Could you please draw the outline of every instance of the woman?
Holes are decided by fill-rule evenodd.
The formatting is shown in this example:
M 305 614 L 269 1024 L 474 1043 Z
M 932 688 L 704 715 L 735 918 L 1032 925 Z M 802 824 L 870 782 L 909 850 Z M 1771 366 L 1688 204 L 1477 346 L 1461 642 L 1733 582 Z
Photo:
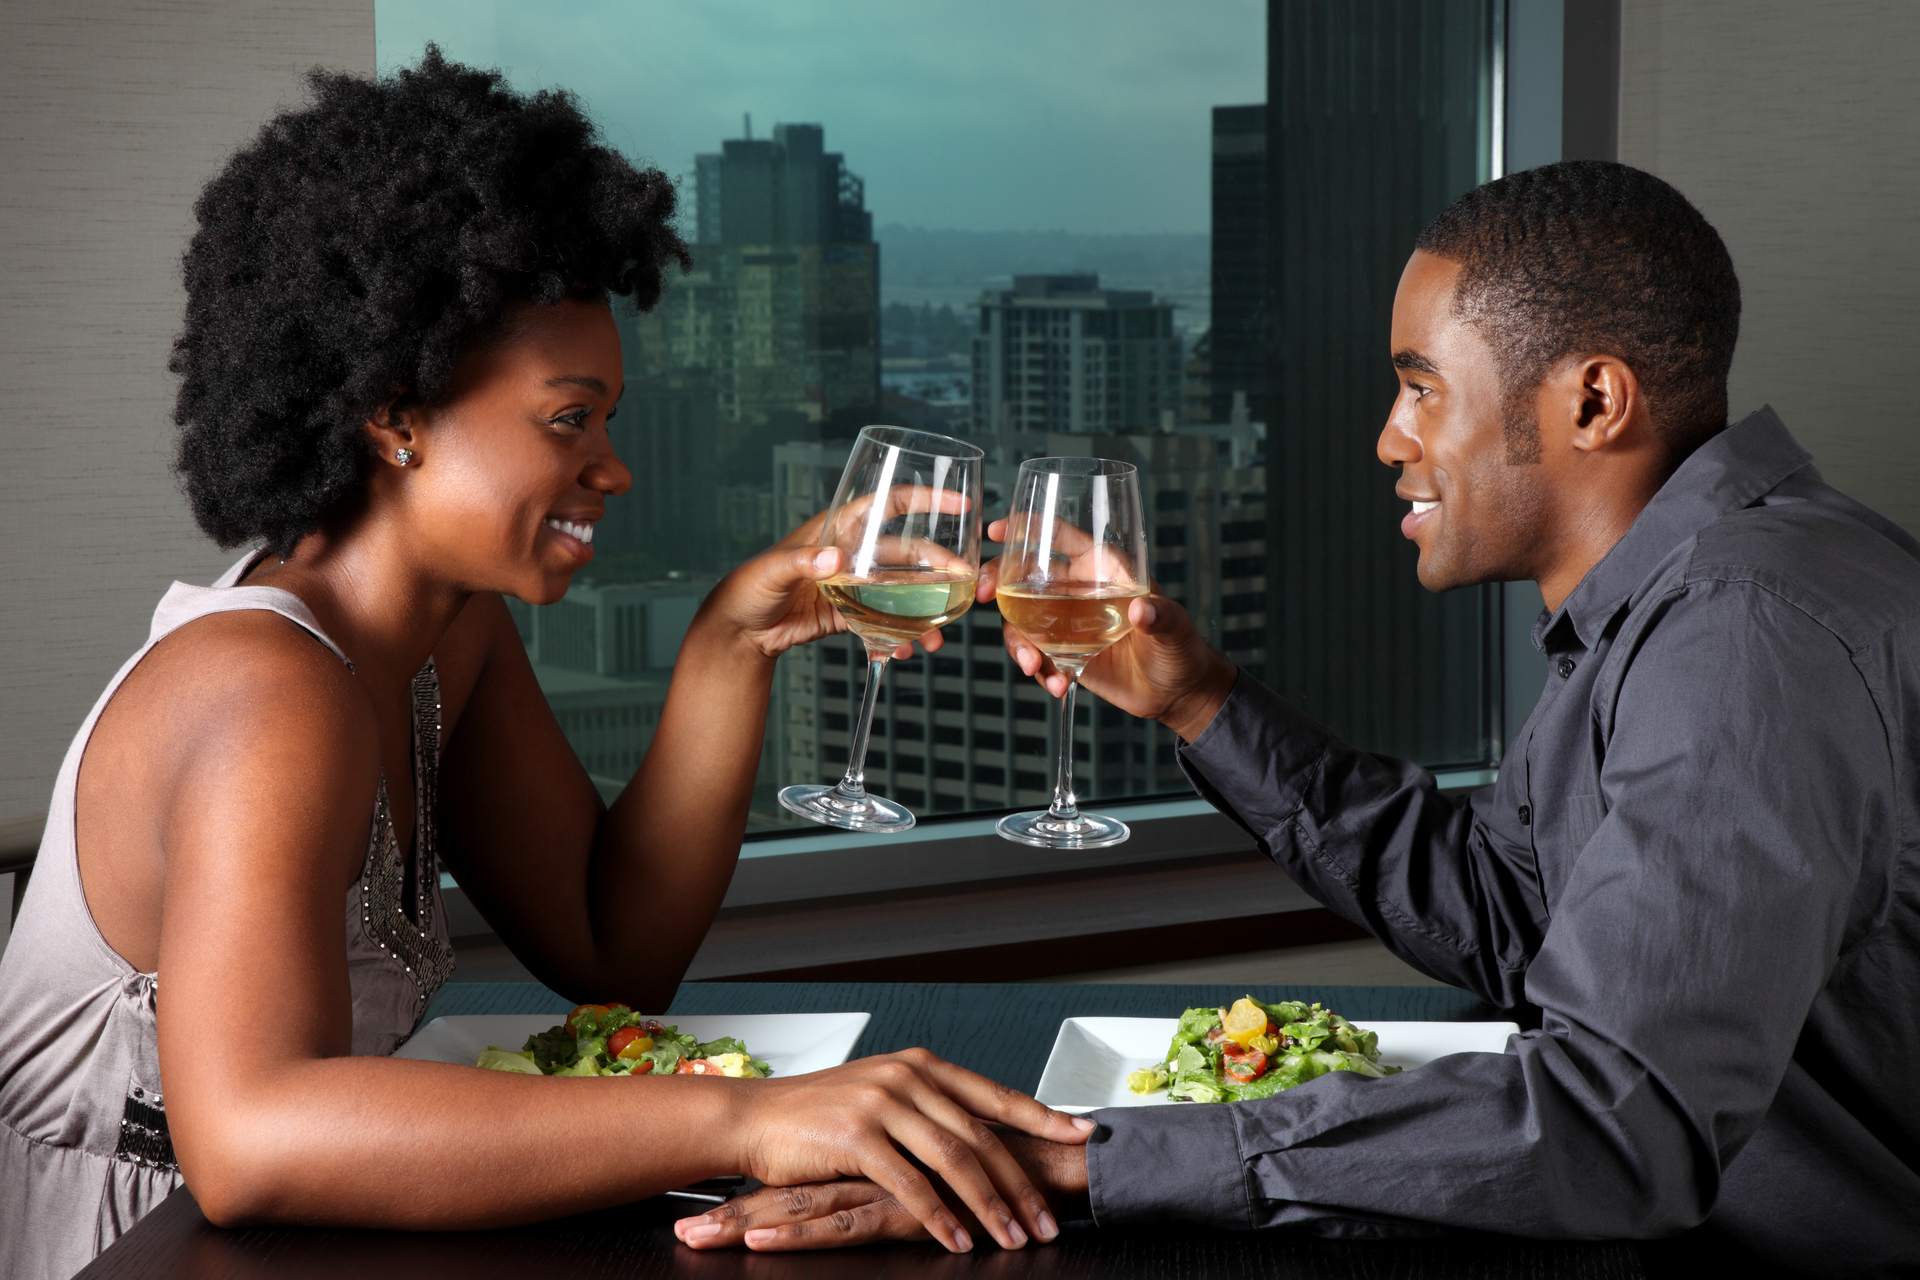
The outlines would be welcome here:
M 380 82 L 315 73 L 313 106 L 277 117 L 205 190 L 185 265 L 189 307 L 175 354 L 181 470 L 197 521 L 222 545 L 257 545 L 211 589 L 176 585 L 158 607 L 150 641 L 117 675 L 78 734 L 59 776 L 37 869 L 0 974 L 0 1272 L 69 1275 L 183 1179 L 215 1223 L 289 1221 L 411 1228 L 499 1225 L 608 1205 L 730 1171 L 782 1185 L 860 1174 L 894 1191 L 950 1249 L 972 1241 L 907 1155 L 939 1175 L 1003 1246 L 1056 1234 L 1044 1202 L 981 1118 L 1071 1143 L 1090 1128 L 921 1052 L 790 1079 L 550 1079 L 390 1058 L 454 967 L 434 869 L 437 855 L 532 972 L 560 991 L 663 1008 L 716 912 L 738 855 L 776 655 L 840 627 L 813 585 L 839 567 L 811 522 L 716 586 L 687 633 L 652 751 L 611 810 L 604 806 L 545 705 L 501 595 L 548 604 L 592 558 L 592 525 L 632 478 L 607 441 L 623 371 L 608 291 L 653 304 L 666 263 L 686 264 L 668 181 L 607 151 L 566 94 L 522 95 L 431 50 L 419 67 Z M 634 1158 L 580 1157 L 579 1134 L 631 1134 Z

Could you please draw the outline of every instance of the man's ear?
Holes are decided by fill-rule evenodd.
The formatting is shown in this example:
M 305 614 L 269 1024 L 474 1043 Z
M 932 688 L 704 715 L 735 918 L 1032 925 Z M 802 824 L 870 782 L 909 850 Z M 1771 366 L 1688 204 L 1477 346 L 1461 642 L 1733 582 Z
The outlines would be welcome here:
M 1565 403 L 1570 414 L 1571 442 L 1574 448 L 1587 453 L 1621 445 L 1646 412 L 1635 373 L 1625 362 L 1612 355 L 1584 355 L 1565 365 Z
M 415 436 L 419 413 L 418 403 L 404 393 L 397 393 L 365 419 L 363 430 L 375 455 L 388 463 L 405 466 L 412 460 L 418 448 Z

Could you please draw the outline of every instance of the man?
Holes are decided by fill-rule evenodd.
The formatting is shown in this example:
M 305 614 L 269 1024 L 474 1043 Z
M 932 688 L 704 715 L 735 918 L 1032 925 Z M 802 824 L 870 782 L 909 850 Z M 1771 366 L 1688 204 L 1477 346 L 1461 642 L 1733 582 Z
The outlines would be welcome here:
M 1241 1228 L 1294 1224 L 1339 1233 L 1414 1222 L 1555 1238 L 1657 1238 L 1700 1225 L 1796 1270 L 1868 1275 L 1920 1266 L 1920 544 L 1826 485 L 1770 408 L 1727 426 L 1726 380 L 1738 327 L 1739 287 L 1722 240 L 1680 193 L 1655 177 L 1618 164 L 1566 161 L 1474 189 L 1422 232 L 1394 300 L 1391 356 L 1402 386 L 1377 447 L 1411 508 L 1403 523 L 1429 590 L 1530 578 L 1546 598 L 1533 638 L 1549 662 L 1548 684 L 1491 786 L 1456 804 L 1417 766 L 1355 751 L 1201 644 L 1184 612 L 1158 595 L 1134 606 L 1135 632 L 1086 671 L 1087 687 L 1180 733 L 1188 776 L 1298 882 L 1420 970 L 1540 1018 L 1501 1054 L 1461 1054 L 1384 1081 L 1337 1073 L 1259 1103 L 1107 1111 L 1087 1148 L 1018 1150 L 1061 1193 L 1084 1188 L 1100 1223 L 1176 1218 Z M 1007 636 L 1015 661 L 1058 693 L 1064 681 L 1018 633 Z

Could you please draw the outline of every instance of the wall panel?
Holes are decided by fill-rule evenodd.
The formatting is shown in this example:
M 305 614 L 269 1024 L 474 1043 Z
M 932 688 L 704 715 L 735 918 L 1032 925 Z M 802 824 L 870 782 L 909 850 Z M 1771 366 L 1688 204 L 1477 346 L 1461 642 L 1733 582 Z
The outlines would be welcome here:
M 1731 413 L 1737 418 L 1766 402 L 1774 405 L 1832 483 L 1911 530 L 1920 533 L 1920 455 L 1912 447 L 1914 346 L 1920 338 L 1920 81 L 1912 62 L 1920 43 L 1920 7 L 1909 0 L 1748 0 L 1736 6 L 1709 0 L 1622 0 L 1619 158 L 1672 181 L 1700 207 L 1726 239 L 1744 290 L 1743 324 L 1731 380 Z
M 164 368 L 183 302 L 177 262 L 191 224 L 190 205 L 206 177 L 280 105 L 300 100 L 302 72 L 316 64 L 370 73 L 375 56 L 372 0 L 9 0 L 0 12 L 0 386 L 5 392 L 5 458 L 0 478 L 0 822 L 43 811 L 61 753 L 104 682 L 144 637 L 153 605 L 171 578 L 209 581 L 229 559 L 194 528 L 170 471 L 173 381 Z

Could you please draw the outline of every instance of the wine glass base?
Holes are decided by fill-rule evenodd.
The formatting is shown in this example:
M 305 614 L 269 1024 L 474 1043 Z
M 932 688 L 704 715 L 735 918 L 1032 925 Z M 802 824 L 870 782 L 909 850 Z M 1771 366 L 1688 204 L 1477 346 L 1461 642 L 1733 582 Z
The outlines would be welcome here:
M 1053 817 L 1045 810 L 1019 813 L 1002 818 L 996 827 L 997 834 L 1008 840 L 1036 847 L 1059 849 L 1090 849 L 1114 846 L 1130 839 L 1130 829 L 1122 822 L 1102 815 L 1082 814 L 1075 819 L 1065 820 Z
M 916 824 L 915 816 L 906 808 L 884 798 L 869 794 L 857 800 L 846 797 L 834 785 L 804 784 L 786 787 L 777 794 L 782 807 L 814 822 L 847 830 L 878 833 L 899 833 L 912 829 Z

